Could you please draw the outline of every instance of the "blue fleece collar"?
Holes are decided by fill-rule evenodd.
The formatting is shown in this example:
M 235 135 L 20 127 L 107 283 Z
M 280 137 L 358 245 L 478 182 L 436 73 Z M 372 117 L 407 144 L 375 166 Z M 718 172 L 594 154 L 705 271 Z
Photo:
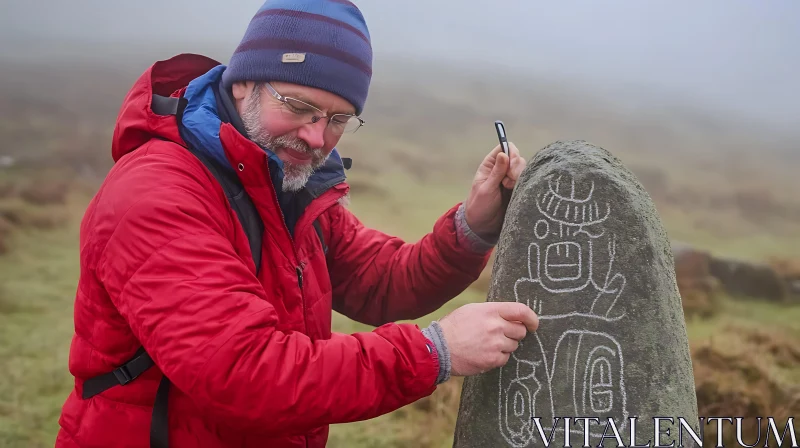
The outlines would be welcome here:
M 214 86 L 219 84 L 222 74 L 227 68 L 223 65 L 218 65 L 189 83 L 184 95 L 188 103 L 184 111 L 182 122 L 184 129 L 183 138 L 194 148 L 199 151 L 203 151 L 217 161 L 226 169 L 233 169 L 227 158 L 220 139 L 220 128 L 222 123 L 217 106 L 217 101 L 214 90 Z M 334 148 L 325 164 L 316 171 L 310 178 L 305 188 L 315 199 L 332 186 L 339 183 L 345 179 L 344 166 L 338 151 Z M 274 169 L 280 182 L 283 180 L 283 162 L 270 150 L 262 147 L 268 156 L 270 169 Z

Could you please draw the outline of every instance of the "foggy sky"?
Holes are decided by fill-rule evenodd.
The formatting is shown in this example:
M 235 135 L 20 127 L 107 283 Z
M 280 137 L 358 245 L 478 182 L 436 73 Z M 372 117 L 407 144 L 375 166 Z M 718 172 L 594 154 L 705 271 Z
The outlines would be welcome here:
M 499 0 L 492 2 L 468 0 L 356 0 L 368 22 L 377 60 L 399 54 L 433 58 L 440 61 L 458 60 L 487 71 L 492 69 L 575 79 L 599 90 L 652 93 L 686 98 L 782 127 L 800 127 L 800 0 L 774 0 L 762 1 L 722 0 L 695 2 L 684 0 L 577 0 L 567 1 Z M 123 45 L 165 40 L 201 40 L 233 49 L 262 1 L 150 0 L 119 2 L 104 0 L 1 0 L 0 5 L 0 38 L 7 44 L 32 38 L 87 39 L 118 41 Z

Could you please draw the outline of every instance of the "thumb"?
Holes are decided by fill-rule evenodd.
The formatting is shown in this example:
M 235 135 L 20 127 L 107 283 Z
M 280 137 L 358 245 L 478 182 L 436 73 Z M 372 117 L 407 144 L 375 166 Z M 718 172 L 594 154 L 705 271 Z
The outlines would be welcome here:
M 511 321 L 521 322 L 532 332 L 538 328 L 539 320 L 534 311 L 525 304 L 516 302 L 502 302 L 498 309 L 498 313 L 504 320 Z
M 487 180 L 492 186 L 498 186 L 504 178 L 507 172 L 509 164 L 508 156 L 504 153 L 499 153 L 496 158 L 495 163 L 491 172 Z

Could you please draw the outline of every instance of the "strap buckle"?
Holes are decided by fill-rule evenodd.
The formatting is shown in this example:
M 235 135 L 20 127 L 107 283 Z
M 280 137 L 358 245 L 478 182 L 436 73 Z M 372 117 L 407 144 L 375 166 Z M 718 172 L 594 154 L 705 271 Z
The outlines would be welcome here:
M 132 375 L 128 369 L 126 364 L 112 371 L 120 385 L 125 385 L 134 380 L 139 375 Z
M 152 360 L 146 352 L 141 347 L 132 359 L 114 370 L 112 372 L 119 384 L 124 386 L 138 377 L 142 373 L 148 369 L 153 364 Z

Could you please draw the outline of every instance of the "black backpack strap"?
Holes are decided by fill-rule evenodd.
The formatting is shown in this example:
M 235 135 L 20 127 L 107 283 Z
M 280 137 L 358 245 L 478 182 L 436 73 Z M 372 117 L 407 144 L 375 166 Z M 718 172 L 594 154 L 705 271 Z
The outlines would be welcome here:
M 121 366 L 111 372 L 88 379 L 84 382 L 82 395 L 83 399 L 87 399 L 99 394 L 112 387 L 118 385 L 124 386 L 132 381 L 155 364 L 143 347 L 140 347 L 131 359 Z
M 251 199 L 244 189 L 236 173 L 230 170 L 223 169 L 216 162 L 212 160 L 204 153 L 188 144 L 188 150 L 200 160 L 209 170 L 221 186 L 231 206 L 237 215 L 247 235 L 257 274 L 260 270 L 261 260 L 261 245 L 263 236 L 264 226 L 259 214 Z M 187 102 L 184 97 L 167 97 L 154 94 L 150 105 L 154 113 L 161 115 L 175 115 L 182 135 L 183 131 L 181 124 L 183 111 Z
M 321 225 L 319 219 L 316 219 L 313 223 L 313 225 L 315 229 L 321 243 L 323 249 L 323 253 L 327 255 L 328 249 L 323 236 Z
M 170 385 L 170 380 L 165 376 L 163 376 L 158 388 L 156 396 L 151 419 L 150 444 L 150 448 L 168 448 L 169 444 L 168 431 L 168 397 Z
M 118 385 L 125 386 L 154 365 L 152 358 L 145 352 L 144 347 L 140 347 L 131 359 L 113 371 L 86 380 L 83 385 L 82 399 L 88 399 Z M 151 448 L 168 448 L 168 420 L 167 416 L 168 402 L 168 395 L 170 382 L 167 377 L 163 376 L 158 389 L 152 415 L 150 438 Z
M 242 186 L 235 172 L 221 169 L 214 161 L 210 160 L 208 156 L 201 152 L 189 146 L 189 151 L 193 153 L 209 170 L 221 186 L 231 206 L 235 212 L 247 236 L 252 255 L 256 268 L 256 273 L 260 272 L 261 260 L 261 247 L 264 228 L 263 222 L 253 202 Z

